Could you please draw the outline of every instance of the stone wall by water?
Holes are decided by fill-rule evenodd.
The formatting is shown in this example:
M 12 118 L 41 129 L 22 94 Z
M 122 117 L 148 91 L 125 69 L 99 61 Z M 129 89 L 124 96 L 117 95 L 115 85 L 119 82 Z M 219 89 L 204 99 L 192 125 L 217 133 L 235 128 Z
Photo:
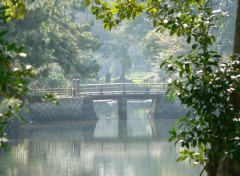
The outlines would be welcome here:
M 37 102 L 29 104 L 30 116 L 30 121 L 34 121 L 38 122 L 43 121 L 47 121 L 70 120 L 97 120 L 97 118 L 95 110 L 93 105 L 93 101 L 92 97 L 86 97 L 82 98 L 72 98 L 60 99 L 59 101 L 59 105 L 56 105 L 50 102 Z M 152 103 L 152 107 L 150 109 L 150 115 L 154 118 L 159 118 L 168 116 L 173 118 L 180 115 L 185 114 L 186 110 L 181 104 L 175 102 L 171 102 L 159 100 L 160 101 L 155 101 Z
M 87 113 L 83 110 L 83 100 L 80 98 L 68 98 L 64 99 L 61 99 L 57 102 L 59 102 L 58 106 L 50 102 L 43 102 L 33 103 L 29 104 L 29 109 L 31 117 L 31 121 L 35 121 L 37 122 L 44 121 L 73 120 L 95 119 L 93 109 Z M 84 105 L 85 107 L 89 107 L 93 106 L 90 101 L 89 103 L 88 103 Z
M 189 109 L 186 109 L 184 105 L 181 104 L 179 100 L 169 101 L 164 99 L 162 100 L 153 100 L 148 116 L 152 118 L 158 119 L 163 118 L 178 118 L 183 116 L 187 113 Z

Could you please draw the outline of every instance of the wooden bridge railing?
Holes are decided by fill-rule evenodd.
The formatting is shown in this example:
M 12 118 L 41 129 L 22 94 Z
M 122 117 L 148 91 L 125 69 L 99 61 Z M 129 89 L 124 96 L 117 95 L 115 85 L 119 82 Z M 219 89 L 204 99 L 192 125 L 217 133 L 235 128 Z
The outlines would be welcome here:
M 165 83 L 110 83 L 106 84 L 81 84 L 74 86 L 76 87 L 62 88 L 34 89 L 31 91 L 35 94 L 51 93 L 57 96 L 65 97 L 67 96 L 71 96 L 76 97 L 74 96 L 89 95 L 96 95 L 117 94 L 125 94 L 123 93 L 130 94 L 151 94 L 162 93 L 166 92 L 167 84 Z
M 79 91 L 80 95 L 97 94 L 113 94 L 132 93 L 141 94 L 150 93 L 162 93 L 166 91 L 166 88 L 167 84 L 145 83 L 137 83 L 139 84 L 133 83 L 112 83 L 110 84 L 90 84 L 80 85 L 79 87 Z

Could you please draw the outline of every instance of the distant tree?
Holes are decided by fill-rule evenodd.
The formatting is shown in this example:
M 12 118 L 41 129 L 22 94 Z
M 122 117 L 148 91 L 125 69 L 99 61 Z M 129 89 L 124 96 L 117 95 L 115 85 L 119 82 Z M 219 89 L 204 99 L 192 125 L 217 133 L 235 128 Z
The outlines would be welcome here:
M 127 30 L 126 32 L 126 26 L 129 24 L 124 24 L 117 30 L 112 31 L 112 33 L 107 32 L 100 36 L 99 40 L 103 41 L 102 42 L 101 48 L 99 50 L 99 54 L 104 58 L 106 63 L 102 67 L 106 69 L 105 72 L 108 73 L 113 72 L 113 73 L 117 78 L 118 76 L 118 81 L 124 82 L 125 80 L 126 70 L 130 68 L 132 65 L 132 59 L 129 52 L 129 48 L 130 48 L 133 42 L 131 36 Z
M 39 1 L 31 2 L 25 7 L 28 11 L 23 20 L 19 20 L 11 21 L 9 28 L 10 31 L 9 38 L 14 39 L 16 42 L 24 44 L 25 49 L 28 54 L 24 63 L 30 64 L 37 70 L 38 78 L 47 78 L 49 73 L 54 70 L 53 66 L 58 65 L 66 77 L 71 77 L 71 75 L 83 78 L 86 77 L 95 77 L 100 67 L 94 58 L 93 52 L 99 48 L 100 44 L 90 31 L 91 27 L 91 23 L 78 24 L 72 11 L 73 5 L 75 4 L 73 0 L 67 2 L 60 0 L 55 0 L 51 1 Z
M 217 25 L 217 29 L 216 27 L 213 31 L 213 33 L 216 37 L 215 50 L 219 52 L 220 54 L 229 56 L 232 54 L 233 46 L 234 33 L 235 28 L 232 26 L 235 26 L 235 20 L 232 20 L 236 18 L 236 4 L 237 0 L 230 0 L 226 1 L 220 0 L 219 1 L 215 1 L 217 8 L 222 10 L 226 16 L 226 17 L 220 19 Z
M 106 31 L 101 31 L 101 27 L 98 22 L 94 25 L 96 30 L 94 33 L 98 35 L 99 39 L 102 43 L 100 50 L 99 48 L 99 53 L 101 56 L 101 62 L 103 62 L 103 69 L 106 72 L 110 72 L 114 77 L 118 77 L 118 81 L 125 81 L 125 75 L 138 68 L 145 70 L 148 68 L 146 63 L 144 60 L 141 52 L 143 44 L 143 38 L 146 34 L 149 29 L 152 28 L 149 24 L 143 17 L 139 17 L 136 21 L 132 22 L 127 22 L 122 24 L 116 29 L 110 32 Z
M 167 72 L 166 69 L 159 69 L 159 65 L 165 60 L 167 60 L 171 55 L 176 56 L 180 54 L 182 54 L 186 51 L 187 47 L 185 43 L 184 38 L 175 36 L 169 36 L 167 32 L 160 33 L 155 31 L 156 30 L 150 30 L 146 36 L 144 38 L 143 43 L 143 54 L 145 58 L 147 63 L 151 65 L 151 73 L 149 78 L 152 78 L 149 80 L 152 80 L 160 82 L 165 82 L 170 78 L 175 76 L 175 74 Z

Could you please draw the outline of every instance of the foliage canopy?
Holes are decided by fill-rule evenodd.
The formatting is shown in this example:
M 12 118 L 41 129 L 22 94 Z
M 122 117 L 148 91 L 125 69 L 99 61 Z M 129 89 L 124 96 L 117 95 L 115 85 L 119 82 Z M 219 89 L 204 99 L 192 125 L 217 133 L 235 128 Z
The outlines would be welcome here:
M 48 2 L 38 1 L 26 3 L 26 8 L 28 11 L 23 20 L 12 20 L 8 26 L 10 31 L 9 34 L 9 39 L 17 42 L 23 44 L 28 55 L 25 63 L 30 64 L 37 70 L 37 74 L 39 78 L 46 78 L 50 72 L 54 70 L 57 65 L 60 71 L 66 75 L 76 75 L 83 77 L 94 77 L 99 69 L 100 68 L 96 61 L 93 57 L 93 53 L 100 47 L 100 43 L 98 42 L 96 37 L 91 34 L 91 23 L 78 24 L 72 11 L 79 6 L 81 5 L 75 6 L 75 1 L 73 0 L 67 2 L 60 0 L 56 0 Z

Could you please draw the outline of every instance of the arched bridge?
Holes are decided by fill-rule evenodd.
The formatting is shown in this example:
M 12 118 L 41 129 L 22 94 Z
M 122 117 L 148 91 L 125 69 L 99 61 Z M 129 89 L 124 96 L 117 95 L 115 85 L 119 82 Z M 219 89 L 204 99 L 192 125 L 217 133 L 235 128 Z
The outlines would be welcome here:
M 152 99 L 153 104 L 151 109 L 153 109 L 157 109 L 161 100 L 162 100 L 164 95 L 166 91 L 167 85 L 166 83 L 156 84 L 158 83 L 110 83 L 106 84 L 81 84 L 72 86 L 68 88 L 34 89 L 33 91 L 35 94 L 50 93 L 54 94 L 57 98 L 61 99 L 65 98 L 74 98 L 83 97 L 83 107 L 82 105 L 83 114 L 89 112 L 94 111 L 93 106 L 93 100 L 103 100 L 112 99 L 117 100 L 118 104 L 118 115 L 120 119 L 127 119 L 127 99 Z M 153 115 L 155 111 L 153 110 Z

